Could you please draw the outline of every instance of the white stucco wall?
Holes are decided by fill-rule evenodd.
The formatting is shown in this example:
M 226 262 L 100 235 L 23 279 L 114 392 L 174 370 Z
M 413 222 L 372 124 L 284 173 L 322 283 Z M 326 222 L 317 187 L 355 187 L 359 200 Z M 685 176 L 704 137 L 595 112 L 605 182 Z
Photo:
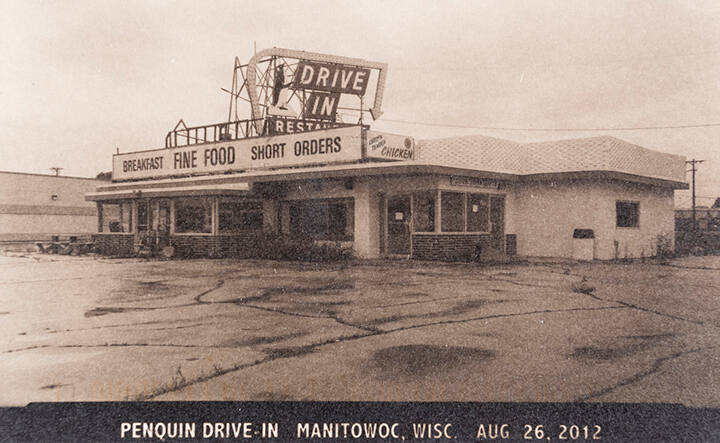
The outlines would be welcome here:
M 380 195 L 406 194 L 421 190 L 442 189 L 472 192 L 492 192 L 505 195 L 505 234 L 517 234 L 517 253 L 522 256 L 555 257 L 573 257 L 573 229 L 592 229 L 595 233 L 594 258 L 608 260 L 616 257 L 615 241 L 617 243 L 617 258 L 651 256 L 655 254 L 658 236 L 665 235 L 672 239 L 674 227 L 673 189 L 613 181 L 571 181 L 516 184 L 497 190 L 450 185 L 448 177 L 436 175 L 412 176 L 354 177 L 351 189 L 347 189 L 343 180 L 296 182 L 289 187 L 285 200 L 353 197 L 354 201 L 354 248 L 359 257 L 374 258 L 380 256 Z M 616 204 L 618 200 L 639 202 L 640 211 L 639 228 L 616 228 Z
M 655 255 L 658 236 L 665 235 L 672 237 L 674 229 L 673 190 L 666 188 L 643 186 L 620 182 L 566 182 L 553 183 L 523 184 L 514 186 L 508 209 L 512 227 L 507 232 L 517 234 L 518 254 L 525 256 L 554 257 L 572 257 L 574 229 L 593 229 L 595 233 L 594 258 L 604 260 L 613 259 L 616 255 L 616 241 L 618 258 L 635 258 Z M 618 200 L 639 202 L 639 228 L 616 228 L 616 204 Z

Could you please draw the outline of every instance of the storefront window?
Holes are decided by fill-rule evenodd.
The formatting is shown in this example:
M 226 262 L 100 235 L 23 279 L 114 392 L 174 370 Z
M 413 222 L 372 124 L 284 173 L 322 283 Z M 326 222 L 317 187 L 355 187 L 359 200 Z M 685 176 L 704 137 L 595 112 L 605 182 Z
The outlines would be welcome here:
M 178 233 L 212 233 L 212 205 L 210 199 L 196 198 L 188 198 L 186 199 L 178 199 L 175 203 L 175 231 Z
M 413 212 L 413 232 L 434 232 L 435 216 L 435 207 L 436 191 L 430 191 L 428 192 L 418 192 L 413 195 Z
M 132 213 L 132 206 L 130 202 L 121 202 L 119 203 L 102 203 L 100 215 L 101 219 L 99 224 L 100 232 L 107 233 L 132 233 L 132 222 L 133 218 Z
M 259 230 L 263 229 L 263 209 L 262 202 L 258 201 L 239 201 L 221 200 L 219 204 L 219 231 L 222 233 L 228 233 L 248 231 Z
M 334 200 L 314 200 L 291 202 L 289 209 L 289 225 L 291 234 L 297 236 L 307 236 L 317 240 L 349 241 L 353 239 L 354 221 L 354 205 L 353 200 L 345 199 L 336 199 Z
M 441 224 L 443 232 L 460 232 L 464 230 L 464 194 L 455 192 L 441 192 Z
M 467 232 L 489 232 L 489 217 L 490 213 L 489 208 L 489 195 L 485 194 L 467 194 Z

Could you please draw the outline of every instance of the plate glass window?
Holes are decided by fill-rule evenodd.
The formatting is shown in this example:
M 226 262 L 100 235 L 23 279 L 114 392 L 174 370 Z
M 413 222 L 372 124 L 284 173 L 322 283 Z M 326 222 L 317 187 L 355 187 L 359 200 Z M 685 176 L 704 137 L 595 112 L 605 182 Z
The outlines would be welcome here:
M 102 203 L 102 207 L 100 212 L 101 216 L 100 226 L 100 232 L 121 233 L 128 233 L 132 232 L 132 222 L 133 218 L 132 213 L 132 206 L 130 202 L 114 203 Z
M 441 192 L 441 224 L 443 232 L 462 232 L 464 229 L 464 194 L 455 192 Z
M 490 213 L 489 208 L 489 195 L 485 194 L 467 194 L 467 232 L 489 232 L 489 217 Z
M 315 200 L 297 201 L 289 203 L 289 221 L 290 233 L 296 237 L 307 237 L 317 240 L 352 241 L 354 226 L 354 202 L 350 199 L 333 199 L 331 200 Z
M 251 231 L 261 230 L 263 227 L 263 211 L 262 202 L 258 201 L 225 201 L 221 200 L 219 204 L 219 231 L 222 233 L 227 233 Z
M 419 192 L 414 194 L 413 211 L 413 232 L 433 232 L 435 223 L 435 200 L 436 194 L 433 190 L 426 192 Z
M 178 199 L 175 203 L 175 231 L 178 233 L 212 233 L 212 205 L 210 199 L 196 198 L 187 198 L 185 199 Z

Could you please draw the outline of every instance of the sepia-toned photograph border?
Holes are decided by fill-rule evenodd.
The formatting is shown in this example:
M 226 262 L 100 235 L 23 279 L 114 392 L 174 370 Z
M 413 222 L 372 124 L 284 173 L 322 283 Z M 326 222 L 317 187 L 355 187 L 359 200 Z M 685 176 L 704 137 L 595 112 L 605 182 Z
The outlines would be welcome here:
M 62 440 L 533 440 L 712 441 L 718 437 L 720 306 L 720 8 L 712 2 L 421 1 L 265 2 L 240 1 L 24 2 L 9 0 L 0 19 L 0 317 L 0 417 L 10 440 L 43 440 L 52 431 Z

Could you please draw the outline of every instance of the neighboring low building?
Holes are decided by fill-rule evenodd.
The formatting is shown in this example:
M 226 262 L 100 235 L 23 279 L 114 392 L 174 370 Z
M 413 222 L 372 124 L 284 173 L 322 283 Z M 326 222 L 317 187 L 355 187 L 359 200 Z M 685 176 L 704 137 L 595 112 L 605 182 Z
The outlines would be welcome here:
M 717 201 L 713 207 L 701 206 L 696 207 L 695 214 L 695 224 L 693 224 L 693 213 L 692 209 L 675 209 L 675 234 L 678 253 L 698 253 L 703 254 L 720 252 L 720 208 Z
M 221 139 L 179 147 L 115 155 L 113 159 L 113 183 L 104 184 L 86 197 L 98 203 L 100 232 L 96 239 L 106 253 L 130 253 L 137 236 L 149 232 L 163 232 L 181 254 L 207 256 L 239 256 L 260 232 L 274 232 L 349 245 L 361 257 L 403 256 L 424 259 L 468 259 L 478 252 L 492 259 L 507 255 L 554 257 L 578 257 L 578 248 L 585 248 L 580 257 L 598 259 L 631 258 L 655 255 L 660 241 L 672 246 L 674 227 L 674 189 L 686 189 L 684 157 L 655 152 L 609 136 L 538 143 L 520 143 L 483 136 L 461 137 L 414 142 L 413 138 L 375 132 L 362 125 L 268 137 Z
M 85 194 L 94 191 L 100 181 L 89 178 L 10 172 L 0 172 L 0 242 L 18 242 L 48 240 L 54 235 L 68 236 L 77 235 L 87 235 L 97 231 L 97 210 L 94 204 L 85 200 Z
M 720 207 L 696 206 L 695 217 L 698 231 L 716 231 L 720 232 Z M 692 209 L 689 208 L 675 209 L 675 231 L 689 231 L 693 230 Z

